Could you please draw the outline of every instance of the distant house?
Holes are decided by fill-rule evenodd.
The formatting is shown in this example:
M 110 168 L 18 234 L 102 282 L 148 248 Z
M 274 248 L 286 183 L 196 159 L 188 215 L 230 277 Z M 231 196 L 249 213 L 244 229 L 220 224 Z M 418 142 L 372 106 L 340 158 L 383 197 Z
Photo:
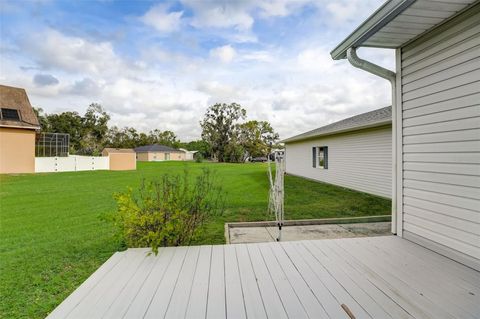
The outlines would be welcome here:
M 186 156 L 186 152 L 174 148 L 162 145 L 156 144 L 148 145 L 142 146 L 135 148 L 135 153 L 136 151 L 138 161 L 165 161 L 172 160 L 181 161 L 185 160 Z
M 35 143 L 36 131 L 40 129 L 40 125 L 31 105 L 25 90 L 21 88 L 0 85 L 0 173 L 35 173 Z
M 132 149 L 108 148 L 104 148 L 102 152 L 102 156 L 109 156 L 109 170 L 136 170 L 136 152 Z
M 198 154 L 198 151 L 190 151 L 186 149 L 181 148 L 178 150 L 184 151 L 185 153 L 185 160 L 194 160 L 194 157 L 197 152 Z
M 391 107 L 386 107 L 358 115 L 303 133 L 285 140 L 286 172 L 290 174 L 337 185 L 385 197 L 391 198 L 391 188 L 392 158 Z

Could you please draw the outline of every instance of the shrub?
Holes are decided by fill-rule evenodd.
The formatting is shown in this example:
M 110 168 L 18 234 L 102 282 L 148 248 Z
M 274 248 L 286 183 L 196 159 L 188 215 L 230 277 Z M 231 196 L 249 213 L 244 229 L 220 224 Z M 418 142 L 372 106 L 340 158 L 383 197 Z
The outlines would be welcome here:
M 128 247 L 152 247 L 152 251 L 156 254 L 160 246 L 169 246 L 188 245 L 197 234 L 201 225 L 208 219 L 215 215 L 223 213 L 223 191 L 216 183 L 215 177 L 210 170 L 204 169 L 200 175 L 192 179 L 186 170 L 184 174 L 172 175 L 165 174 L 159 180 L 149 181 L 143 180 L 137 192 L 131 190 L 113 195 L 117 202 L 117 210 L 113 218 L 121 237 Z
M 204 160 L 204 155 L 203 157 L 202 153 L 198 152 L 194 155 L 195 162 L 200 163 L 202 163 Z

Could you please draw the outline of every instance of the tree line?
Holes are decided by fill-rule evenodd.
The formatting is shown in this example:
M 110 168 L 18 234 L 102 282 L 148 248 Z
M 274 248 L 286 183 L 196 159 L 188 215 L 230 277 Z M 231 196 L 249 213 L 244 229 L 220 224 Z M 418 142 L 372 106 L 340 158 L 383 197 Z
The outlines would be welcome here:
M 221 162 L 242 162 L 248 157 L 254 157 L 267 156 L 279 138 L 269 123 L 265 121 L 246 121 L 246 110 L 236 103 L 227 104 L 221 103 L 210 106 L 200 124 L 202 131 L 202 139 L 188 142 L 181 142 L 173 131 L 154 129 L 146 133 L 140 132 L 133 127 L 125 127 L 109 126 L 110 116 L 99 103 L 91 103 L 83 116 L 75 111 L 47 114 L 40 108 L 34 108 L 40 123 L 42 132 L 57 133 L 66 133 L 70 135 L 70 153 L 82 155 L 99 155 L 104 147 L 127 148 L 133 148 L 144 145 L 159 144 L 177 148 L 184 148 L 188 150 L 196 150 L 204 158 L 213 158 Z

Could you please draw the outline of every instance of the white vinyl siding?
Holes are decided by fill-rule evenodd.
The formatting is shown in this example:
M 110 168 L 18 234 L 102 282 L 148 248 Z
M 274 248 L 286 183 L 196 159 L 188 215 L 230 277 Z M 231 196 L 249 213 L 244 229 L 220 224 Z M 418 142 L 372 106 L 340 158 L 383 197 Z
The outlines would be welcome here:
M 354 132 L 332 135 L 304 141 L 286 143 L 286 172 L 295 175 L 315 180 L 329 183 L 369 193 L 384 197 L 391 198 L 391 176 L 392 172 L 391 159 L 392 154 L 391 149 L 392 141 L 391 126 L 385 126 L 380 128 L 370 129 L 365 129 Z M 319 146 L 328 146 L 328 169 L 320 169 L 312 166 L 312 149 Z
M 480 14 L 477 7 L 477 12 L 458 17 L 442 28 L 442 32 L 435 30 L 402 49 L 402 72 L 403 172 L 403 229 L 405 237 L 427 245 L 432 241 L 432 248 L 437 249 L 470 266 L 478 269 L 480 265 L 480 23 Z

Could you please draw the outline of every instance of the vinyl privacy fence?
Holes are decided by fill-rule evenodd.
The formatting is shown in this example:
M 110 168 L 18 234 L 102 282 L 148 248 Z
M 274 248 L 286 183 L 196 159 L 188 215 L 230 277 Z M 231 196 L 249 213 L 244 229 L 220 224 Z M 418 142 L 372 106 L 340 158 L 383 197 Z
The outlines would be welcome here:
M 42 172 L 59 172 L 80 171 L 103 170 L 109 170 L 109 156 L 81 156 L 73 155 L 66 157 L 35 157 L 35 172 L 39 173 Z

